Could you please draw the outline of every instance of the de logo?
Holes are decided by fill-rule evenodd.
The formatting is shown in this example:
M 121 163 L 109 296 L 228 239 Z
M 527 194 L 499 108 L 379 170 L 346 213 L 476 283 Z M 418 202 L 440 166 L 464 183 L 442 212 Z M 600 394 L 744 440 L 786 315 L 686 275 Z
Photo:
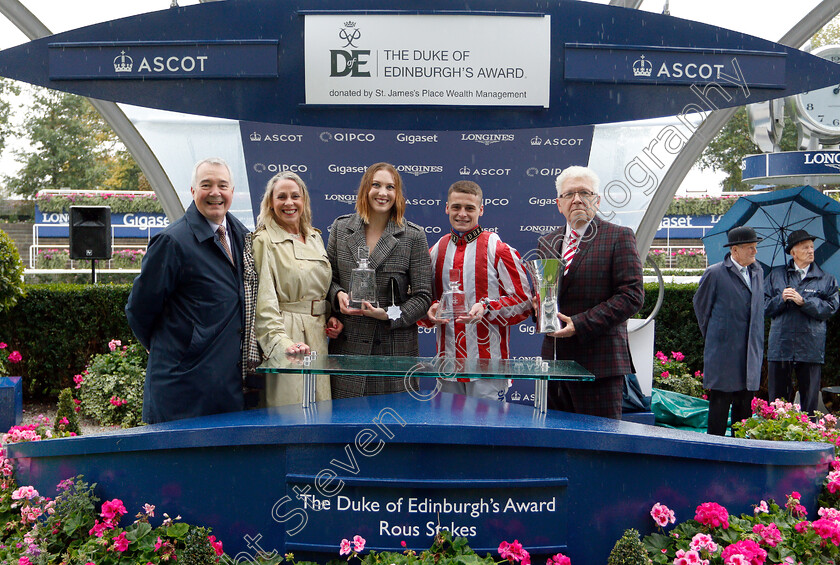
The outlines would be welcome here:
M 346 42 L 341 49 L 330 50 L 331 57 L 330 58 L 331 64 L 330 77 L 341 77 L 345 76 L 360 77 L 370 77 L 370 71 L 360 69 L 368 63 L 367 58 L 370 54 L 370 50 L 365 50 L 353 49 L 347 50 L 348 47 L 358 47 L 353 43 L 361 37 L 361 33 L 354 21 L 347 21 L 338 33 L 339 38 Z

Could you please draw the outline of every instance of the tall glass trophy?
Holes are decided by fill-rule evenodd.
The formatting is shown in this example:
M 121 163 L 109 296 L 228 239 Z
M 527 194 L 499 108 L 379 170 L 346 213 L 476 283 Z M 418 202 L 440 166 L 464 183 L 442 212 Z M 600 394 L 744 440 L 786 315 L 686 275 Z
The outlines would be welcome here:
M 440 310 L 438 314 L 438 318 L 445 319 L 453 321 L 460 316 L 466 315 L 468 311 L 466 305 L 466 296 L 464 292 L 460 287 L 460 269 L 449 269 L 449 289 L 442 293 L 440 303 Z
M 525 266 L 533 280 L 533 287 L 536 311 L 536 328 L 538 333 L 549 333 L 561 330 L 563 325 L 557 316 L 557 299 L 562 277 L 564 266 L 563 260 L 559 258 L 549 258 L 524 261 Z
M 378 307 L 376 291 L 376 286 L 375 271 L 368 266 L 369 256 L 369 248 L 366 246 L 359 246 L 358 253 L 359 266 L 352 270 L 349 300 L 349 304 L 351 308 L 361 309 L 364 302 L 368 302 L 374 307 Z

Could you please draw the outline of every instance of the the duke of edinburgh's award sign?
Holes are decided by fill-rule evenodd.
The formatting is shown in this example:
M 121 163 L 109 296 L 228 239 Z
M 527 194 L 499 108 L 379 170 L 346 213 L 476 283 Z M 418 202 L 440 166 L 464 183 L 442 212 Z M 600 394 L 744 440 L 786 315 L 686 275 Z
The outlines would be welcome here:
M 384 105 L 404 105 L 549 106 L 550 76 L 550 16 L 430 15 L 322 15 L 306 14 L 305 19 L 305 75 L 307 104 Z

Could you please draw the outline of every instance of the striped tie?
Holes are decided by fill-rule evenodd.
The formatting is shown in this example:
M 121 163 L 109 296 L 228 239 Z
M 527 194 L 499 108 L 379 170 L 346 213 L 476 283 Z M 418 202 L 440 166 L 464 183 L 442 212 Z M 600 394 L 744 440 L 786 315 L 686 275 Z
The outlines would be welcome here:
M 579 240 L 579 234 L 575 230 L 571 230 L 571 236 L 568 243 L 567 248 L 563 256 L 565 262 L 564 275 L 568 273 L 571 263 L 576 252 L 578 248 Z
M 233 259 L 231 251 L 227 241 L 224 226 L 220 225 L 217 231 L 220 243 L 221 243 L 231 263 L 233 263 Z

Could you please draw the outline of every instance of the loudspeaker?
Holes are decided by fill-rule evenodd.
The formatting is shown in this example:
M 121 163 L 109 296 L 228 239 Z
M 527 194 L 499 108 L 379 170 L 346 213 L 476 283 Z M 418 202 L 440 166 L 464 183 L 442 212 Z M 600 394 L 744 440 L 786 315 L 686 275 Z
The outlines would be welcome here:
M 70 258 L 74 260 L 85 259 L 107 260 L 111 258 L 112 250 L 111 215 L 109 206 L 70 206 L 69 211 L 69 236 Z

